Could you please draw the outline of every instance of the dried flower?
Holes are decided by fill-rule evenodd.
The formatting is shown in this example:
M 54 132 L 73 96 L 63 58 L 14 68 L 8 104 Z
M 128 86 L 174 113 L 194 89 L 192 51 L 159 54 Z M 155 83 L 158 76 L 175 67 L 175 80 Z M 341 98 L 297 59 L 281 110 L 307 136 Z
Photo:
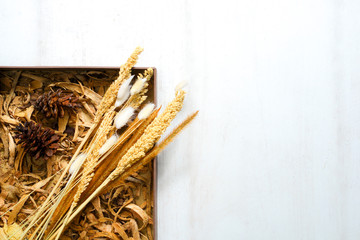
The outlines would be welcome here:
M 147 103 L 149 104 L 146 104 L 140 112 L 139 111 L 138 118 L 139 120 L 146 119 L 152 112 L 155 106 L 155 104 L 151 103 Z
M 174 99 L 171 103 L 169 103 L 162 114 L 154 119 L 154 120 L 145 130 L 143 135 L 139 139 L 126 153 L 121 159 L 118 164 L 117 168 L 110 174 L 109 179 L 113 180 L 115 178 L 122 173 L 129 166 L 135 163 L 136 161 L 145 156 L 146 152 L 150 150 L 158 139 L 160 138 L 177 114 L 182 108 L 185 96 L 185 92 L 182 90 L 178 90 Z
M 123 83 L 120 87 L 118 92 L 117 97 L 115 104 L 115 107 L 119 107 L 120 106 L 129 98 L 130 94 L 130 82 L 131 82 L 134 75 L 133 75 Z
M 131 68 L 136 64 L 138 57 L 143 50 L 143 48 L 139 47 L 137 47 L 125 64 L 121 66 L 118 79 L 113 82 L 105 93 L 105 94 L 98 108 L 98 110 L 94 119 L 95 122 L 98 122 L 101 118 L 115 102 L 117 97 L 117 93 L 121 85 L 124 81 L 130 77 Z
M 79 154 L 71 165 L 69 169 L 69 174 L 71 174 L 76 173 L 83 163 L 87 156 L 87 154 L 86 153 L 82 153 L 80 154 Z
M 116 128 L 119 129 L 123 127 L 130 119 L 134 113 L 134 108 L 130 107 L 128 107 L 122 110 L 115 116 L 114 121 Z
M 117 135 L 116 133 L 114 134 L 108 139 L 107 140 L 101 148 L 100 147 L 99 154 L 101 155 L 107 152 L 117 141 L 119 137 L 119 135 Z
M 134 84 L 131 89 L 130 91 L 131 95 L 134 95 L 140 92 L 144 87 L 145 83 L 148 80 L 145 78 L 139 78 Z

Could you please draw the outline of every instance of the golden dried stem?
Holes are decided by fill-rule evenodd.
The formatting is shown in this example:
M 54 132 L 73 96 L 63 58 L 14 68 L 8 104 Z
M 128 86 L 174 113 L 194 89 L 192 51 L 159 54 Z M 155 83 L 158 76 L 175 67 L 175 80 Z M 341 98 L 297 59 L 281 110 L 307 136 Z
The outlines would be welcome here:
M 117 163 L 116 159 L 118 159 L 124 154 L 120 153 L 125 149 L 129 149 L 128 145 L 131 140 L 123 147 L 123 145 L 133 134 L 137 135 L 141 132 L 140 136 L 136 137 L 133 136 L 131 139 L 136 138 L 136 140 L 140 137 L 146 127 L 156 117 L 158 112 L 160 109 L 156 110 L 148 119 L 140 121 L 136 119 L 121 136 L 117 143 L 103 156 L 101 158 L 98 162 L 99 163 L 94 172 L 94 176 L 90 182 L 86 189 L 81 195 L 79 203 L 81 203 L 86 196 L 99 186 L 99 185 L 116 167 Z M 61 204 L 58 205 L 62 207 L 57 208 L 51 221 L 49 229 L 53 229 L 55 224 L 59 221 L 69 208 L 71 207 L 72 201 L 76 192 L 75 188 L 65 196 Z M 135 142 L 131 141 L 133 142 L 130 146 Z
M 89 183 L 94 175 L 94 169 L 97 162 L 99 158 L 99 151 L 101 147 L 107 139 L 108 134 L 111 129 L 111 124 L 116 112 L 111 108 L 105 115 L 95 136 L 96 141 L 94 142 L 93 146 L 90 146 L 90 150 L 84 164 L 84 167 L 82 173 L 82 177 L 79 184 L 71 206 L 65 218 L 65 222 L 66 222 L 79 200 L 81 195 L 87 187 Z M 66 225 L 62 225 L 58 234 L 56 238 L 57 239 L 59 238 L 65 226 Z M 54 222 L 56 222 L 56 218 L 55 220 Z
M 154 120 L 158 113 L 160 109 L 158 109 L 151 114 L 140 126 L 138 126 L 136 130 L 131 137 L 128 142 L 121 146 L 117 146 L 99 165 L 95 171 L 95 175 L 93 179 L 86 190 L 81 197 L 80 202 L 84 201 L 88 197 L 89 197 L 92 192 L 96 190 L 96 189 L 110 174 L 116 167 L 119 161 L 130 148 L 141 136 L 148 125 Z
M 122 173 L 126 167 L 135 163 L 136 161 L 145 156 L 146 152 L 150 150 L 158 139 L 160 138 L 177 114 L 182 108 L 185 95 L 185 91 L 181 90 L 176 92 L 176 96 L 174 100 L 169 104 L 167 106 L 162 114 L 156 118 L 154 120 L 145 130 L 143 135 L 139 139 L 127 152 L 119 162 L 117 168 L 112 173 L 109 177 L 112 180 Z
M 109 183 L 99 195 L 103 194 L 109 191 L 114 188 L 119 186 L 124 183 L 125 180 L 130 176 L 138 171 L 147 164 L 151 162 L 151 160 L 155 158 L 168 144 L 172 142 L 177 135 L 188 125 L 194 120 L 198 113 L 198 111 L 197 111 L 188 117 L 171 132 L 163 141 L 153 148 L 150 152 L 146 154 L 146 156 L 139 161 L 128 169 L 125 170 L 123 174 Z
M 93 172 L 98 159 L 99 159 L 99 151 L 101 147 L 105 142 L 107 140 L 107 136 L 109 132 L 111 129 L 111 125 L 113 118 L 115 114 L 115 111 L 111 110 L 112 111 L 107 112 L 104 117 L 102 122 L 101 123 L 98 131 L 96 135 L 95 136 L 96 141 L 94 143 L 94 147 L 91 147 L 92 151 L 88 152 L 88 156 L 84 163 L 84 167 L 82 173 L 82 178 L 78 187 L 78 190 L 74 198 L 74 203 L 72 204 L 76 205 L 78 200 L 79 200 L 81 194 L 86 188 L 88 184 L 91 180 L 93 176 Z
M 83 140 L 80 144 L 73 156 L 68 165 L 64 170 L 58 181 L 42 205 L 36 212 L 32 220 L 24 231 L 22 237 L 23 238 L 25 237 L 27 233 L 34 225 L 39 219 L 38 219 L 45 210 L 52 198 L 55 192 L 59 187 L 61 183 L 68 171 L 71 165 L 80 152 L 94 130 L 98 128 L 98 124 L 94 123 L 87 133 L 84 139 Z M 63 195 L 61 195 L 58 199 L 58 200 L 54 205 L 55 209 L 57 204 L 60 202 Z M 32 236 L 29 240 L 30 240 L 34 239 L 33 238 Z M 35 235 L 34 233 L 33 236 Z
M 185 96 L 185 93 L 182 89 L 176 92 L 175 99 L 169 104 L 167 106 L 162 114 L 154 119 L 154 120 L 145 130 L 143 135 L 136 142 L 126 153 L 121 159 L 118 164 L 116 168 L 105 180 L 82 204 L 78 205 L 75 211 L 68 217 L 62 221 L 62 227 L 54 233 L 55 234 L 49 238 L 51 239 L 58 238 L 67 224 L 72 221 L 74 217 L 78 215 L 89 202 L 96 196 L 113 180 L 120 175 L 123 174 L 125 169 L 131 167 L 136 161 L 145 156 L 145 153 L 151 149 L 156 141 L 159 139 L 171 122 L 175 117 L 182 107 Z
M 113 82 L 105 93 L 104 96 L 101 101 L 95 116 L 94 121 L 97 122 L 100 120 L 104 113 L 106 113 L 108 110 L 114 103 L 116 99 L 117 93 L 121 84 L 123 83 L 123 81 L 130 77 L 130 73 L 132 68 L 136 64 L 138 57 L 143 50 L 143 48 L 139 47 L 137 47 L 125 64 L 121 66 L 118 79 Z

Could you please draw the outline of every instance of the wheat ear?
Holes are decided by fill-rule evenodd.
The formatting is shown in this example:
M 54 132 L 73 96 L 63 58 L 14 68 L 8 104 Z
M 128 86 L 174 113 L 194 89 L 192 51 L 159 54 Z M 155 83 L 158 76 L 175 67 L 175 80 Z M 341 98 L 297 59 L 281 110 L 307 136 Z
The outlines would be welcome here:
M 128 141 L 124 145 L 118 146 L 105 158 L 101 162 L 95 171 L 95 175 L 94 176 L 88 187 L 81 196 L 79 203 L 85 200 L 90 196 L 92 192 L 96 190 L 97 187 L 110 175 L 112 171 L 116 168 L 119 161 L 130 148 L 141 136 L 148 125 L 154 120 L 158 113 L 159 109 L 153 112 L 146 120 L 140 121 L 136 120 L 133 122 L 140 122 L 141 124 L 136 130 Z
M 161 142 L 153 148 L 150 152 L 146 154 L 146 156 L 135 164 L 129 169 L 125 170 L 124 174 L 123 174 L 108 184 L 104 189 L 99 195 L 100 195 L 107 192 L 123 183 L 126 179 L 127 178 L 141 169 L 142 167 L 151 162 L 151 160 L 155 158 L 162 150 L 164 150 L 167 145 L 172 142 L 177 135 L 187 126 L 194 120 L 198 113 L 198 111 L 195 112 L 188 117 L 180 124 Z
M 94 168 L 99 158 L 99 151 L 101 147 L 105 142 L 107 140 L 107 136 L 110 131 L 112 127 L 111 124 L 113 120 L 115 113 L 114 109 L 110 109 L 105 115 L 95 136 L 96 141 L 92 147 L 89 153 L 88 151 L 88 156 L 85 161 L 84 166 L 82 173 L 82 177 L 79 184 L 71 206 L 65 219 L 66 220 L 70 215 L 77 204 L 79 200 L 81 195 L 84 191 L 88 185 L 94 175 Z M 63 225 L 60 229 L 58 236 L 55 238 L 58 239 L 62 231 L 65 226 Z
M 140 74 L 139 73 L 137 82 L 138 81 L 142 79 L 146 79 L 146 81 L 139 92 L 131 96 L 125 105 L 126 106 L 130 106 L 134 108 L 134 109 L 138 109 L 140 106 L 147 98 L 146 94 L 148 90 L 148 83 L 153 75 L 153 70 L 152 68 L 148 68 L 148 69 L 144 71 L 144 74 Z
M 137 47 L 128 59 L 126 63 L 125 64 L 121 66 L 119 73 L 119 77 L 113 82 L 105 93 L 104 96 L 97 109 L 96 115 L 94 119 L 95 122 L 98 122 L 101 118 L 108 110 L 114 103 L 116 100 L 117 94 L 121 84 L 127 79 L 130 77 L 131 70 L 134 65 L 136 64 L 138 57 L 144 49 L 140 47 Z
M 85 206 L 96 196 L 104 189 L 104 187 L 118 176 L 123 173 L 126 168 L 128 168 L 138 160 L 143 157 L 144 157 L 146 152 L 149 151 L 154 144 L 161 136 L 180 110 L 181 110 L 185 96 L 185 93 L 182 89 L 176 92 L 175 99 L 169 104 L 168 104 L 163 113 L 159 116 L 146 128 L 144 133 L 139 139 L 127 152 L 121 159 L 115 170 L 108 176 L 105 180 L 84 202 L 78 206 L 71 216 L 63 221 L 63 226 L 67 225 L 68 223 L 72 221 L 75 216 L 80 213 Z M 61 228 L 54 233 L 57 237 L 62 233 L 63 228 Z M 55 236 L 50 237 L 52 240 Z
M 33 218 L 26 229 L 25 229 L 21 238 L 24 238 L 28 232 L 38 220 L 38 219 L 48 206 L 49 203 L 50 205 L 50 201 L 55 193 L 55 192 L 59 187 L 66 174 L 70 167 L 72 163 L 80 152 L 83 147 L 89 138 L 93 131 L 97 128 L 98 124 L 94 123 L 92 126 L 89 130 L 84 139 L 79 146 L 73 156 L 68 165 L 64 170 L 58 181 L 40 208 L 36 210 L 36 212 Z M 58 201 L 60 200 L 62 196 L 61 195 Z

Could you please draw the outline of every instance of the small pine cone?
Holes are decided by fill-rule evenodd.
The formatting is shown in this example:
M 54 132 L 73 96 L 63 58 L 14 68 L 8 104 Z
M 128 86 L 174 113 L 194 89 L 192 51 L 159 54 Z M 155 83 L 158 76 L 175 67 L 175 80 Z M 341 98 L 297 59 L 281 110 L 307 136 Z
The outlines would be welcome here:
M 40 125 L 32 121 L 30 122 L 20 123 L 16 128 L 17 133 L 14 138 L 17 139 L 17 144 L 21 144 L 25 151 L 32 155 L 36 159 L 43 157 L 46 161 L 50 157 L 54 155 L 57 150 L 59 146 L 58 143 L 60 139 L 59 135 L 55 134 L 54 130 L 48 128 L 44 128 Z
M 67 93 L 63 92 L 60 88 L 56 91 L 50 91 L 39 96 L 36 100 L 34 105 L 37 110 L 43 113 L 44 113 L 47 118 L 54 117 L 52 118 L 63 117 L 66 109 L 71 109 L 75 110 L 81 106 L 80 102 L 78 97 L 77 97 L 72 93 Z

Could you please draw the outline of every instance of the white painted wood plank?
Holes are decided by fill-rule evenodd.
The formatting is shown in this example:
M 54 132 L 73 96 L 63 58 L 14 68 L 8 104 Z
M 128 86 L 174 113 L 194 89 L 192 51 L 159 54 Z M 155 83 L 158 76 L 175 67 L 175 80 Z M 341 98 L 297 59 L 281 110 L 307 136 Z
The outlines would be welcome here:
M 124 62 L 135 46 L 140 45 L 146 47 L 138 66 L 154 66 L 158 68 L 159 103 L 164 103 L 172 98 L 174 86 L 181 80 L 189 80 L 188 97 L 178 121 L 195 109 L 201 109 L 199 117 L 160 157 L 158 200 L 159 240 L 176 239 L 359 239 L 360 235 L 360 173 L 360 67 L 360 33 L 360 3 L 354 0 L 336 1 L 315 0 L 237 1 L 127 1 L 3 1 L 0 16 L 0 65 L 118 65 Z

